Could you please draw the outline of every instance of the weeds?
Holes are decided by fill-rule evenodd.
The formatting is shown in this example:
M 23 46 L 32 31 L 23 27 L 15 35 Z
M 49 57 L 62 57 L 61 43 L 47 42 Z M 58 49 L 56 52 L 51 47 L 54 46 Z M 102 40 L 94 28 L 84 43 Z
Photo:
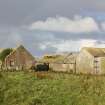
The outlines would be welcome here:
M 53 79 L 53 77 L 49 74 L 46 72 L 47 73 L 43 72 L 37 72 L 36 75 L 37 78 L 40 79 Z
M 0 73 L 0 105 L 105 105 L 105 76 L 100 76 L 82 75 L 76 75 L 64 73 L 43 72 L 23 73 L 25 72 L 23 72 L 2 72 L 4 73 Z

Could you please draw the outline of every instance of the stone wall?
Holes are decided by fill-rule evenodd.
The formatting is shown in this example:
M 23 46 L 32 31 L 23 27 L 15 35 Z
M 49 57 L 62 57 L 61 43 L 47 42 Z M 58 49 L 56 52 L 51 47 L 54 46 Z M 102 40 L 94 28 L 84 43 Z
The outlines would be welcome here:
M 15 51 L 13 51 L 10 55 L 6 57 L 5 62 L 5 68 L 10 69 L 18 69 L 16 70 L 25 69 L 29 69 L 32 65 L 35 59 L 33 59 L 35 58 L 31 56 L 30 53 L 25 50 L 25 48 L 21 47 L 20 47 Z
M 52 71 L 61 72 L 73 72 L 71 73 L 75 72 L 75 64 L 66 64 L 56 63 L 52 63 L 51 62 L 50 67 Z
M 77 71 L 75 72 L 80 73 L 85 73 L 88 74 L 86 73 L 93 74 L 95 73 L 94 68 L 94 57 L 86 51 L 84 50 L 82 50 L 78 56 L 76 60 L 76 69 Z
M 101 74 L 105 74 L 105 57 L 101 57 L 100 60 L 101 72 Z

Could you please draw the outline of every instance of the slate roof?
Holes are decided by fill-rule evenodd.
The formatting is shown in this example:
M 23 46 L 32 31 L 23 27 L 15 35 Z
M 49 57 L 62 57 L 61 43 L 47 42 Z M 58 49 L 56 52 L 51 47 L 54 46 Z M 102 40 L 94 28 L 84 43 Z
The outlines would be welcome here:
M 97 48 L 89 47 L 85 47 L 81 49 L 84 50 L 85 50 L 89 52 L 92 56 L 97 57 L 105 57 L 105 48 Z

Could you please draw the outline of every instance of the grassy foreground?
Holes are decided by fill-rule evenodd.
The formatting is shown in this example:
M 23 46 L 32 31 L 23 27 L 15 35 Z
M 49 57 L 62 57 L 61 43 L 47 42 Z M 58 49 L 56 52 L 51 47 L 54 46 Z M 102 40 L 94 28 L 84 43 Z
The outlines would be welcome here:
M 105 77 L 103 76 L 95 76 L 77 75 L 68 74 L 58 73 L 33 73 L 15 72 L 4 72 L 0 73 L 0 105 L 105 105 Z

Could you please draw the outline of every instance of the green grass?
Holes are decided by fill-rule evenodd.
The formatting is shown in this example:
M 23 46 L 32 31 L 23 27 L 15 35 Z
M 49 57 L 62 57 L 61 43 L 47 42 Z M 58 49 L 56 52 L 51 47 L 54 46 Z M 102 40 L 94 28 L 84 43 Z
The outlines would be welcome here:
M 80 75 L 67 74 L 59 73 L 38 73 L 33 73 L 15 72 L 3 72 L 1 73 L 0 74 L 0 105 L 105 105 L 105 77 L 103 76 L 98 76 Z

